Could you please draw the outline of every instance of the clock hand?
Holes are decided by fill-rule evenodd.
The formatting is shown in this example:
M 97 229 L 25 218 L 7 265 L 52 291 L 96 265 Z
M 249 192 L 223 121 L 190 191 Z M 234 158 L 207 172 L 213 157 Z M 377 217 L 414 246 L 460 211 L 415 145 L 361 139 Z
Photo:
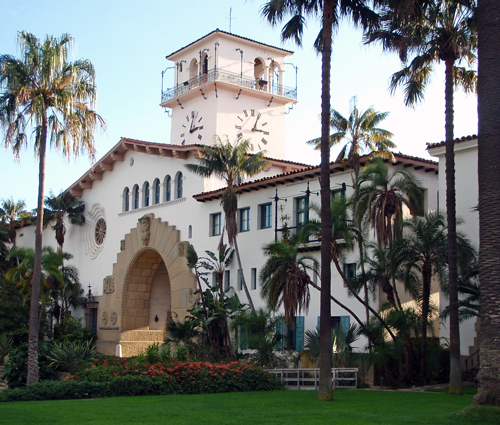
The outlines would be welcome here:
M 261 113 L 259 113 L 257 117 L 254 125 L 252 129 L 252 131 L 256 131 L 257 130 L 256 126 L 257 127 L 258 120 L 260 119 L 261 115 Z

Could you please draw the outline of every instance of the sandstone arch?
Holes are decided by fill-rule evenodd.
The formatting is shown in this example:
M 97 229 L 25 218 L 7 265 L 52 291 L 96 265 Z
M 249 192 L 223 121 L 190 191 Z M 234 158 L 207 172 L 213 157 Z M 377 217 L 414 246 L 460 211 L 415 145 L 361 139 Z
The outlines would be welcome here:
M 109 288 L 112 280 L 113 291 L 105 291 L 99 303 L 98 350 L 110 354 L 120 353 L 124 356 L 137 355 L 153 342 L 162 342 L 166 336 L 164 330 L 167 319 L 182 320 L 187 316 L 187 310 L 195 302 L 196 279 L 188 267 L 186 258 L 187 242 L 180 241 L 180 233 L 175 227 L 149 213 L 138 220 L 137 226 L 131 229 L 121 242 L 121 249 L 113 266 L 113 275 L 105 278 L 108 282 L 104 287 Z

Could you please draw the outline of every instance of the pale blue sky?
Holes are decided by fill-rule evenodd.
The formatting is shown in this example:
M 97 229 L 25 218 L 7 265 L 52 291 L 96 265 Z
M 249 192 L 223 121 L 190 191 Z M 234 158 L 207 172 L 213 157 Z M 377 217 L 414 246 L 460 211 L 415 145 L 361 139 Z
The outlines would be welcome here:
M 108 121 L 108 131 L 104 134 L 96 133 L 97 158 L 106 153 L 122 136 L 153 142 L 170 143 L 170 119 L 159 106 L 161 87 L 161 71 L 172 64 L 165 60 L 165 56 L 216 29 L 229 31 L 229 6 L 233 7 L 232 33 L 295 51 L 290 59 L 298 68 L 298 102 L 287 117 L 287 160 L 319 164 L 319 154 L 303 143 L 320 135 L 321 58 L 311 48 L 319 27 L 318 22 L 309 21 L 302 48 L 280 42 L 280 28 L 272 28 L 260 17 L 260 8 L 265 0 L 252 0 L 231 2 L 220 0 L 143 0 L 59 1 L 39 0 L 0 0 L 3 17 L 0 29 L 0 54 L 18 54 L 16 32 L 26 30 L 41 38 L 48 34 L 59 36 L 63 33 L 70 33 L 76 41 L 75 58 L 91 59 L 97 71 L 98 95 L 97 111 Z M 334 40 L 332 64 L 332 107 L 347 116 L 351 97 L 357 94 L 359 108 L 364 109 L 372 105 L 379 111 L 389 111 L 391 116 L 380 126 L 395 133 L 394 141 L 401 153 L 427 158 L 426 142 L 435 143 L 444 139 L 444 68 L 438 68 L 428 89 L 425 102 L 413 110 L 404 107 L 401 91 L 391 97 L 387 89 L 390 75 L 401 68 L 398 58 L 381 52 L 380 47 L 361 46 L 361 33 L 346 25 L 342 26 Z M 12 154 L 2 146 L 0 152 L 0 198 L 25 199 L 29 209 L 36 207 L 38 165 L 33 156 L 32 144 L 22 154 L 20 164 L 14 163 Z M 92 164 L 84 157 L 66 162 L 59 154 L 52 152 L 48 155 L 46 190 L 58 193 L 79 178 Z M 476 95 L 456 94 L 455 138 L 477 133 Z M 285 84 L 293 86 L 296 78 L 291 66 L 286 68 Z M 164 88 L 174 86 L 173 73 L 170 69 L 165 76 Z M 338 151 L 331 152 L 334 159 Z

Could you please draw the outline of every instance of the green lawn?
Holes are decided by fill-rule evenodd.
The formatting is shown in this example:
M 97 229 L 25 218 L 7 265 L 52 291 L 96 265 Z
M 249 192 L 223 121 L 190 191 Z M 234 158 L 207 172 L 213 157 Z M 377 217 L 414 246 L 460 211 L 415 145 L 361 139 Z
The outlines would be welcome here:
M 73 424 L 113 425 L 117 424 L 166 424 L 170 425 L 185 424 L 214 424 L 218 425 L 275 424 L 293 425 L 336 424 L 434 424 L 498 424 L 500 420 L 500 408 L 488 412 L 490 419 L 478 419 L 475 411 L 469 411 L 467 415 L 456 419 L 454 414 L 471 405 L 472 395 L 456 396 L 437 393 L 419 393 L 391 391 L 362 391 L 336 390 L 333 402 L 317 402 L 315 391 L 292 391 L 229 393 L 202 395 L 182 395 L 127 397 L 62 401 L 0 403 L 0 424 L 60 425 Z

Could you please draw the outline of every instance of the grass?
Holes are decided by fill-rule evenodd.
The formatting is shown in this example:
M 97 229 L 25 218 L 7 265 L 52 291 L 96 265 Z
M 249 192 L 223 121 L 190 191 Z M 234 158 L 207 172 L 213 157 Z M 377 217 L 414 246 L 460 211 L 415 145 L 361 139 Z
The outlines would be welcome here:
M 472 395 L 452 396 L 447 394 L 388 391 L 362 391 L 336 390 L 333 402 L 317 402 L 315 391 L 289 391 L 158 396 L 126 397 L 81 400 L 5 403 L 0 403 L 0 424 L 60 425 L 71 424 L 113 425 L 118 424 L 166 424 L 170 425 L 191 424 L 203 425 L 208 424 L 226 425 L 239 424 L 311 425 L 320 424 L 336 425 L 367 424 L 431 424 L 435 425 L 446 424 L 499 424 L 500 408 L 489 409 L 485 412 L 474 405 L 471 409 Z

